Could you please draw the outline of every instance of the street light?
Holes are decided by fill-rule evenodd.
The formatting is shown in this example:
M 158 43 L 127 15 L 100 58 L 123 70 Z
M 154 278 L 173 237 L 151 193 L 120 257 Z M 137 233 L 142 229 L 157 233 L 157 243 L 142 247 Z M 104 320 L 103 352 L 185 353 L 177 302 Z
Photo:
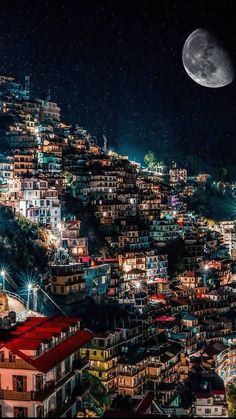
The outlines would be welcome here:
M 5 279 L 6 271 L 5 270 L 1 270 L 1 275 L 3 279 L 2 282 L 2 289 L 5 290 Z
M 31 283 L 29 283 L 27 287 L 28 291 L 27 296 L 27 310 L 29 310 L 30 297 L 30 293 L 33 287 L 33 284 Z

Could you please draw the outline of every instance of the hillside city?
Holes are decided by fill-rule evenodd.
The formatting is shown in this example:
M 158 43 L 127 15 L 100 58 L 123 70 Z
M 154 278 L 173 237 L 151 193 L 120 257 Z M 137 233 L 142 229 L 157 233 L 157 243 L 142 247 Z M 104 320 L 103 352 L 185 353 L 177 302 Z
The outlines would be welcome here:
M 210 185 L 223 193 L 234 193 L 235 183 L 215 182 L 208 173 L 188 174 L 187 170 L 174 162 L 169 166 L 154 161 L 152 152 L 147 153 L 144 165 L 134 161 L 110 148 L 108 139 L 104 134 L 100 146 L 96 137 L 80 126 L 69 124 L 61 117 L 60 106 L 52 100 L 49 93 L 45 100 L 32 96 L 29 75 L 21 82 L 10 76 L 0 75 L 0 82 L 0 383 L 0 417 L 168 417 L 173 416 L 224 417 L 236 415 L 236 388 L 234 384 L 236 372 L 236 229 L 234 220 L 215 220 L 191 209 L 196 191 L 204 191 Z

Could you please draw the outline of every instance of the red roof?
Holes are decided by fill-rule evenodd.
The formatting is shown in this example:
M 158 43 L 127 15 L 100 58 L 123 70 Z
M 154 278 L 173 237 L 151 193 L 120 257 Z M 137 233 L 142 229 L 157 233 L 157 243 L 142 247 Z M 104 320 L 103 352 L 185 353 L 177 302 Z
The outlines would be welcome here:
M 141 413 L 145 413 L 150 406 L 154 398 L 154 393 L 152 391 L 148 391 L 141 401 L 134 410 L 135 413 L 137 414 Z
M 158 294 L 154 294 L 148 297 L 149 300 L 165 300 L 168 298 L 164 295 L 166 294 L 159 293 Z
M 79 322 L 79 318 L 75 317 L 67 317 L 57 316 L 49 320 L 47 317 L 29 319 L 21 326 L 17 327 L 16 331 L 7 333 L 1 340 L 0 345 L 5 347 L 32 366 L 37 370 L 45 373 L 51 369 L 77 350 L 81 346 L 92 339 L 93 333 L 87 330 L 79 330 L 39 356 L 36 359 L 29 355 L 24 353 L 25 350 L 36 350 L 44 341 L 51 341 L 52 337 L 58 335 L 67 327 Z
M 163 321 L 161 322 L 170 321 L 174 321 L 175 319 L 175 317 L 173 317 L 162 315 L 164 316 L 157 317 L 152 321 Z

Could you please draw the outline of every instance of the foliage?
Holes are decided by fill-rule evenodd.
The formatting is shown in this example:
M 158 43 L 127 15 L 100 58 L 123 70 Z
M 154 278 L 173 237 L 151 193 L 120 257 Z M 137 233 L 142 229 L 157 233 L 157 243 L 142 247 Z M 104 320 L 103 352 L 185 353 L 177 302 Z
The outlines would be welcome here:
M 231 219 L 235 218 L 235 198 L 229 193 L 224 193 L 216 188 L 210 183 L 208 183 L 204 186 L 198 186 L 195 190 L 192 196 L 187 198 L 187 206 L 190 211 L 194 211 L 199 214 L 207 218 L 212 220 Z
M 150 169 L 152 167 L 157 163 L 156 158 L 154 152 L 153 152 L 149 150 L 145 156 L 144 155 L 144 160 L 146 164 Z
M 236 417 L 236 387 L 231 381 L 227 386 L 226 391 L 227 389 L 227 396 L 228 408 L 228 412 L 230 417 Z
M 91 205 L 85 205 L 77 198 L 69 194 L 65 194 L 64 199 L 65 204 L 63 210 L 63 218 L 66 220 L 75 219 L 79 219 L 81 222 L 81 235 L 87 237 L 88 237 L 88 242 L 90 254 L 104 257 L 106 255 L 111 255 L 111 250 L 106 241 L 104 235 L 100 226 L 98 222 L 94 216 L 93 210 Z
M 44 274 L 48 260 L 47 249 L 43 246 L 36 242 L 38 236 L 37 231 L 38 233 L 37 227 L 23 217 L 16 218 L 12 212 L 12 211 L 5 207 L 0 207 L 0 263 L 9 265 L 13 274 L 19 279 L 19 272 L 31 271 L 35 272 L 38 271 Z
M 85 370 L 83 374 L 83 378 L 85 382 L 89 382 L 90 384 L 90 392 L 91 396 L 95 398 L 95 399 L 101 407 L 105 409 L 109 405 L 111 401 L 109 396 L 104 385 L 102 383 L 100 379 L 93 374 L 92 374 Z
M 180 238 L 175 240 L 168 244 L 167 248 L 168 258 L 168 273 L 170 277 L 174 279 L 175 278 L 179 275 L 185 272 L 185 266 L 183 262 L 184 252 L 185 249 L 183 240 Z

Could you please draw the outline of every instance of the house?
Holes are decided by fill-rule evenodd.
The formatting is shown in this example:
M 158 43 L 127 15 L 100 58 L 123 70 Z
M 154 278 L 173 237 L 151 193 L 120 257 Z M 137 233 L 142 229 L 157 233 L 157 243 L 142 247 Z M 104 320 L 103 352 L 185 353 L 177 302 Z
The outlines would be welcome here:
M 60 417 L 66 415 L 72 417 L 76 415 L 77 409 L 76 405 L 77 397 L 82 401 L 85 390 L 81 377 L 82 370 L 86 364 L 81 362 L 80 347 L 92 339 L 92 332 L 80 329 L 80 322 L 78 318 L 57 316 L 53 318 L 39 317 L 28 318 L 23 324 L 18 325 L 12 330 L 1 333 L 0 344 L 0 375 L 1 379 L 0 402 L 0 409 L 2 417 L 45 417 L 53 415 Z

